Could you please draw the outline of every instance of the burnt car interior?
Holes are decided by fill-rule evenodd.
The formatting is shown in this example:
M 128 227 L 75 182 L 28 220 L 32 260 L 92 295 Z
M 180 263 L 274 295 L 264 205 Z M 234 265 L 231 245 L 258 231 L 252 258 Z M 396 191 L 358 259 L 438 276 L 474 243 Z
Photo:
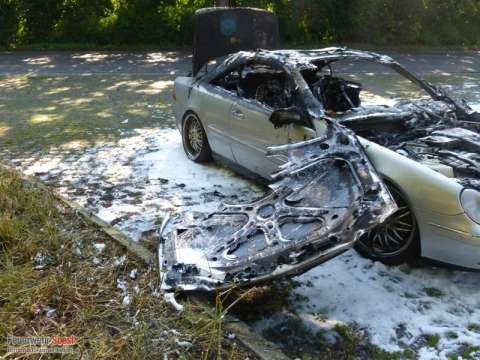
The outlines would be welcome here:
M 322 105 L 326 115 L 333 121 L 352 130 L 358 135 L 398 152 L 412 159 L 423 163 L 447 176 L 456 178 L 465 185 L 479 189 L 480 181 L 470 177 L 480 175 L 480 138 L 474 131 L 480 130 L 480 122 L 468 115 L 470 110 L 457 103 L 449 97 L 439 88 L 432 87 L 431 93 L 425 92 L 423 88 L 396 69 L 389 69 L 427 97 L 418 96 L 413 99 L 396 99 L 393 104 L 362 104 L 361 95 L 363 88 L 361 83 L 347 79 L 334 72 L 333 65 L 340 61 L 314 60 L 310 62 L 315 66 L 302 69 L 301 73 L 312 93 Z M 254 100 L 275 110 L 290 109 L 293 103 L 286 76 L 283 72 L 263 65 L 252 64 L 239 68 L 218 79 L 214 83 L 242 98 L 249 100 Z M 292 114 L 287 114 L 288 120 L 273 123 L 276 127 L 291 123 Z M 372 62 L 380 67 L 384 67 L 383 63 Z M 358 63 L 362 61 L 353 59 L 352 63 Z
M 233 93 L 238 96 L 246 99 L 255 100 L 274 109 L 286 108 L 292 105 L 285 73 L 264 65 L 252 65 L 241 67 L 211 82 Z M 343 79 L 334 75 L 329 65 L 330 74 L 326 74 L 321 70 L 313 70 L 309 69 L 301 72 L 310 87 L 311 91 L 323 105 L 327 113 L 332 116 L 344 113 L 348 110 L 361 106 L 360 95 L 362 88 L 360 83 Z
M 286 74 L 283 72 L 264 65 L 253 65 L 241 67 L 232 71 L 226 75 L 214 80 L 211 84 L 219 86 L 229 91 L 242 98 L 249 100 L 254 100 L 273 109 L 279 109 L 291 106 L 291 96 L 289 95 L 288 86 L 286 79 Z
M 337 113 L 342 113 L 346 111 L 361 106 L 360 95 L 362 88 L 360 83 L 343 79 L 339 77 L 334 76 L 332 68 L 329 63 L 325 64 L 321 63 L 319 64 L 314 64 L 321 70 L 311 69 L 307 69 L 302 72 L 303 77 L 309 86 L 311 91 L 322 104 L 325 110 L 329 115 L 333 115 Z M 326 68 L 328 69 L 328 74 L 323 70 Z

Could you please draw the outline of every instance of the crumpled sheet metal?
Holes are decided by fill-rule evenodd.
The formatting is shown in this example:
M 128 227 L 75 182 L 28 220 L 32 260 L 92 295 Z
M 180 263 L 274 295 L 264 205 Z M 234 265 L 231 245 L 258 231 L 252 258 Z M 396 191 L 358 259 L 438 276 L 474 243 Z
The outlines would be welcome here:
M 416 139 L 401 144 L 395 149 L 406 156 L 423 163 L 429 162 L 441 164 L 452 170 L 449 176 L 454 178 L 465 187 L 475 189 L 480 192 L 480 135 L 470 130 L 462 128 L 452 128 L 434 131 L 428 136 Z
M 162 289 L 166 291 L 181 290 L 211 290 L 224 288 L 237 284 L 242 286 L 266 282 L 276 278 L 297 275 L 349 249 L 362 234 L 384 220 L 396 210 L 396 205 L 386 187 L 376 174 L 353 133 L 343 128 L 339 131 L 331 131 L 331 137 L 269 148 L 270 155 L 286 152 L 290 160 L 273 176 L 274 182 L 270 186 L 271 191 L 258 200 L 247 204 L 227 205 L 212 214 L 187 216 L 170 221 L 161 237 L 159 248 L 159 264 L 162 276 Z
M 460 108 L 452 100 L 446 101 L 419 100 L 412 102 L 399 102 L 394 107 L 382 110 L 378 107 L 369 106 L 367 111 L 351 111 L 341 120 L 342 124 L 361 136 L 432 168 L 457 181 L 465 187 L 480 190 L 480 115 L 465 107 Z

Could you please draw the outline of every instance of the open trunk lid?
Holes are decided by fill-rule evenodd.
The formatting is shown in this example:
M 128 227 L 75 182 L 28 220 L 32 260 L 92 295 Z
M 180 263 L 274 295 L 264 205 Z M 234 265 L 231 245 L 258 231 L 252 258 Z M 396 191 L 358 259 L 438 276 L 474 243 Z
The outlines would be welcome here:
M 200 9 L 195 12 L 195 25 L 194 32 L 192 69 L 194 77 L 203 66 L 213 59 L 243 50 L 254 50 L 259 48 L 266 49 L 277 49 L 280 45 L 279 29 L 277 17 L 271 12 L 265 10 L 253 8 L 206 8 Z

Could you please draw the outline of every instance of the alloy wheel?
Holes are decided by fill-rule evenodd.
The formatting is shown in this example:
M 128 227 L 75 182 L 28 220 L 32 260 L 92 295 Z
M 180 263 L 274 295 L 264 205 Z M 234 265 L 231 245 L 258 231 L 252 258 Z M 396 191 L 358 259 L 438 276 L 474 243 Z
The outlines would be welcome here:
M 367 232 L 360 240 L 369 247 L 373 255 L 380 257 L 389 257 L 397 255 L 403 252 L 411 243 L 414 239 L 416 231 L 416 223 L 414 215 L 405 200 L 397 189 L 390 187 L 389 189 L 398 207 L 397 211 L 393 214 L 383 223 Z
M 199 121 L 196 117 L 192 116 L 187 119 L 188 123 L 189 122 L 187 130 L 188 147 L 192 156 L 196 156 L 202 151 L 203 143 L 203 130 L 201 125 Z

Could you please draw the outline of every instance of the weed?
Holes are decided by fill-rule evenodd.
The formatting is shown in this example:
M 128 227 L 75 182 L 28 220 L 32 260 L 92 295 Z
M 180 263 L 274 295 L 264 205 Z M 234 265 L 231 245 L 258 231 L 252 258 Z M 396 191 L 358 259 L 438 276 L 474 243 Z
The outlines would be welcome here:
M 430 347 L 435 348 L 437 347 L 440 340 L 440 336 L 437 334 L 427 334 L 426 336 L 425 334 L 426 345 Z
M 445 337 L 449 339 L 456 339 L 458 338 L 458 334 L 454 331 L 448 331 L 445 333 Z
M 470 323 L 467 328 L 468 328 L 468 330 L 473 332 L 480 333 L 480 324 L 476 323 Z
M 440 297 L 444 296 L 444 293 L 439 289 L 432 287 L 427 287 L 423 289 L 426 294 L 431 297 Z

